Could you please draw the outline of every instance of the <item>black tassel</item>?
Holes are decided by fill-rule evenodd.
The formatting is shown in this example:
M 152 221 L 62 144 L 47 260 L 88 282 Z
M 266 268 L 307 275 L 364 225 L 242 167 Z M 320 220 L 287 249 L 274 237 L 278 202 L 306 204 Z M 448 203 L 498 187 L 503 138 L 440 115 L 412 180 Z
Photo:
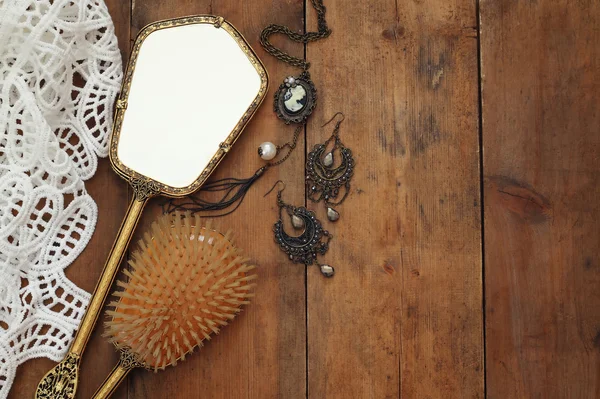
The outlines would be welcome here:
M 219 217 L 228 215 L 234 212 L 241 204 L 250 187 L 260 178 L 270 165 L 266 165 L 256 171 L 254 175 L 246 179 L 226 178 L 209 182 L 202 186 L 196 194 L 181 199 L 173 198 L 168 198 L 160 204 L 164 213 L 171 213 L 177 211 L 189 211 L 193 214 L 200 212 L 220 211 L 228 208 L 234 206 L 231 210 L 218 214 L 209 214 L 201 217 Z M 225 192 L 220 200 L 213 202 L 200 198 L 201 194 L 207 192 Z

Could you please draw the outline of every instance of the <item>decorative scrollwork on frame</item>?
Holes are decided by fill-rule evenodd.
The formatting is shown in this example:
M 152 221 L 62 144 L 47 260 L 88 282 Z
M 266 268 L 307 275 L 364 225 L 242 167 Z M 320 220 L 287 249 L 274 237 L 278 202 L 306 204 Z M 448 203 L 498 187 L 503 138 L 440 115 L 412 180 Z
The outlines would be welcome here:
M 134 191 L 134 197 L 139 201 L 144 201 L 149 198 L 157 195 L 160 193 L 160 189 L 157 184 L 153 181 L 149 179 L 139 178 L 133 178 L 129 181 Z
M 64 360 L 47 373 L 38 386 L 36 392 L 36 399 L 73 399 L 77 388 L 79 355 L 71 353 L 69 353 Z
M 125 369 L 141 368 L 145 367 L 145 363 L 139 358 L 139 355 L 134 352 L 128 347 L 119 348 L 120 354 L 121 352 L 120 359 L 120 365 Z

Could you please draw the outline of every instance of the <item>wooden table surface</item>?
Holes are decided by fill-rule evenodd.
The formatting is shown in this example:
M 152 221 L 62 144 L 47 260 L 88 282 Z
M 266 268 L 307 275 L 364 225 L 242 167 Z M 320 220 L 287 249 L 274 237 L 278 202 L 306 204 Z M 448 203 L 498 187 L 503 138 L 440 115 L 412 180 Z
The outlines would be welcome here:
M 308 46 L 276 40 L 286 50 L 311 61 L 313 78 L 319 89 L 320 101 L 297 150 L 285 165 L 272 170 L 253 187 L 234 215 L 214 220 L 219 228 L 236 230 L 239 243 L 259 266 L 260 279 L 253 304 L 212 342 L 182 364 L 158 374 L 136 370 L 119 389 L 115 398 L 509 398 L 600 398 L 600 225 L 600 3 L 595 0 L 384 0 L 362 1 L 325 0 L 333 34 L 326 40 Z M 278 178 L 286 181 L 285 199 L 297 205 L 307 204 L 303 175 L 306 151 L 329 136 L 331 130 L 320 126 L 338 110 L 347 116 L 340 135 L 358 160 L 350 197 L 340 208 L 341 220 L 328 227 L 335 236 L 325 260 L 338 270 L 334 279 L 324 279 L 316 268 L 292 265 L 274 244 L 271 230 L 277 214 L 275 196 L 262 197 Z M 257 41 L 261 29 L 269 23 L 285 24 L 300 32 L 317 27 L 314 11 L 301 0 L 139 0 L 135 1 L 107 0 L 125 60 L 134 37 L 143 25 L 161 19 L 201 13 L 223 15 L 245 34 L 268 68 L 274 90 L 282 78 L 297 71 L 266 55 Z M 69 277 L 91 292 L 122 219 L 131 191 L 111 170 L 108 160 L 101 160 L 97 173 L 86 185 L 100 209 L 95 235 L 82 256 L 68 270 Z M 268 99 L 214 176 L 249 176 L 262 164 L 255 150 L 262 141 L 286 142 L 294 129 L 283 125 L 273 113 Z M 84 357 L 78 397 L 89 398 L 118 358 L 97 328 Z M 10 398 L 31 398 L 39 379 L 54 363 L 45 358 L 20 366 Z M 137 233 L 146 228 L 161 211 L 156 201 L 150 203 Z M 323 207 L 309 204 L 324 219 Z

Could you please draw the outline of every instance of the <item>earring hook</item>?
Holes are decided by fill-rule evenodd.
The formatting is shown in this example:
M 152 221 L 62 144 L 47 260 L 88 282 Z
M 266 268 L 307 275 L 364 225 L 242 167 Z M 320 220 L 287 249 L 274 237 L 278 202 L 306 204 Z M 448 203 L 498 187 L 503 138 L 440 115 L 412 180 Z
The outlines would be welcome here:
M 265 197 L 271 193 L 275 188 L 279 184 L 281 183 L 283 186 L 283 188 L 279 190 L 278 189 L 278 193 L 280 193 L 284 191 L 286 187 L 285 183 L 281 180 L 277 180 L 279 181 L 276 181 L 272 188 L 265 194 L 264 195 L 263 197 Z
M 330 120 L 321 126 L 321 127 L 325 127 L 326 126 L 334 120 L 335 120 L 337 116 L 341 115 L 342 119 L 337 122 L 336 127 L 340 127 L 339 126 L 345 119 L 345 115 L 341 112 L 337 112 Z

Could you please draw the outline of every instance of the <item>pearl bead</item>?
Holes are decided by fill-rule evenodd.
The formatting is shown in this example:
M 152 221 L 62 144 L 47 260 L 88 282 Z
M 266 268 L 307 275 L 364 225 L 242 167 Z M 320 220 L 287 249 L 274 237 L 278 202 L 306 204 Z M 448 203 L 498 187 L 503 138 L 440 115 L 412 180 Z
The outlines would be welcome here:
M 273 143 L 269 142 L 265 142 L 260 145 L 258 149 L 258 153 L 261 158 L 266 161 L 269 161 L 273 159 L 277 154 L 277 148 Z

